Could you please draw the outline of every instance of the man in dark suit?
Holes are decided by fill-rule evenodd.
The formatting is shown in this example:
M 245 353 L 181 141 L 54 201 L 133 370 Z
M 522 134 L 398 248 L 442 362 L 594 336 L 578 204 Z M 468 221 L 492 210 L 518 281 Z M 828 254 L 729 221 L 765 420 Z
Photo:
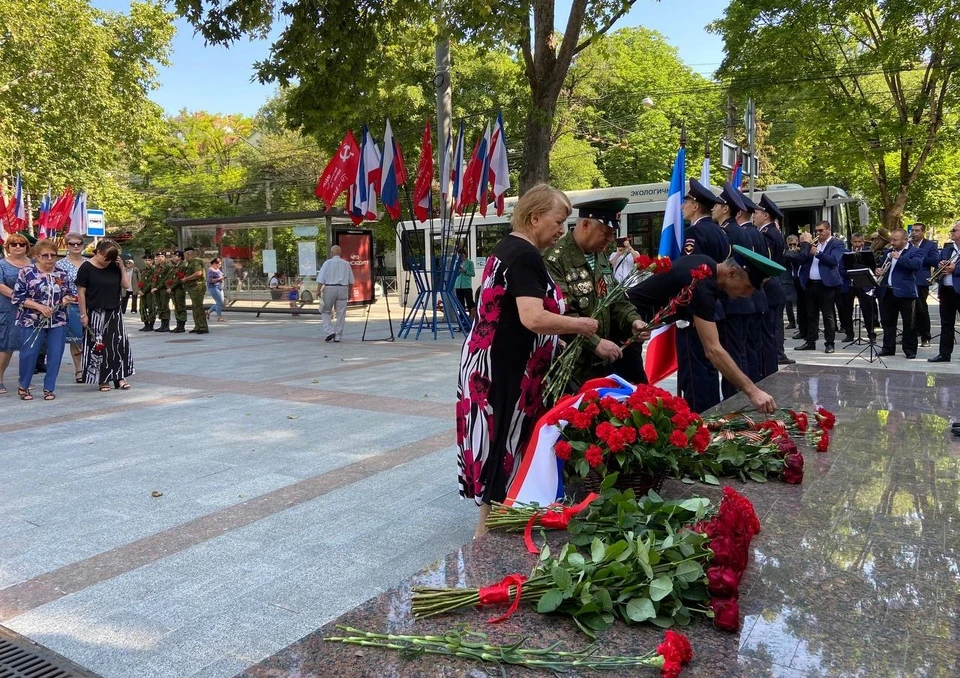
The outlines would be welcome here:
M 907 359 L 915 359 L 918 345 L 917 333 L 913 323 L 914 317 L 914 308 L 917 297 L 916 272 L 923 262 L 923 255 L 919 249 L 910 246 L 906 230 L 896 229 L 890 232 L 891 249 L 880 265 L 876 272 L 880 279 L 878 290 L 880 297 L 880 311 L 883 330 L 883 348 L 879 356 L 895 356 L 897 324 L 898 315 L 902 323 L 902 348 Z M 890 267 L 883 273 L 883 269 L 889 261 Z
M 750 298 L 753 303 L 755 312 L 746 319 L 745 334 L 745 348 L 747 367 L 746 373 L 754 383 L 761 379 L 762 349 L 762 321 L 768 310 L 768 306 L 765 293 L 762 288 L 755 290 Z M 766 257 L 770 251 L 765 239 L 753 222 L 753 215 L 758 207 L 745 193 L 739 196 L 745 206 L 746 210 L 739 213 L 736 218 L 744 232 L 749 243 L 749 249 L 755 253 Z
M 854 298 L 858 301 L 861 313 L 862 326 L 867 330 L 869 342 L 875 342 L 876 338 L 877 298 L 870 293 L 873 287 L 857 287 L 847 274 L 846 281 L 850 290 L 843 293 L 844 299 L 839 306 L 843 309 L 844 317 L 850 317 L 847 326 L 852 341 L 853 327 L 853 312 Z M 863 252 L 872 251 L 871 245 L 866 244 L 863 233 L 853 233 L 851 239 L 851 252 Z M 841 318 L 841 328 L 845 321 Z
M 953 224 L 950 234 L 951 240 L 945 244 L 940 253 L 939 259 L 940 263 L 949 262 L 944 270 L 945 274 L 939 282 L 939 311 L 941 323 L 941 329 L 938 355 L 933 358 L 929 358 L 927 362 L 949 362 L 954 348 L 955 338 L 956 319 L 960 311 L 960 271 L 956 271 L 960 257 L 960 219 Z
M 825 354 L 835 352 L 836 316 L 835 306 L 837 295 L 841 289 L 843 272 L 842 255 L 845 249 L 842 243 L 832 236 L 832 227 L 828 221 L 821 221 L 815 225 L 816 242 L 808 231 L 800 235 L 802 263 L 800 271 L 800 280 L 806 297 L 807 315 L 807 335 L 805 343 L 793 349 L 800 351 L 815 350 L 819 332 L 819 315 L 823 316 L 825 349 Z
M 911 246 L 920 250 L 923 254 L 922 264 L 916 273 L 916 283 L 918 290 L 918 295 L 915 307 L 915 324 L 921 346 L 929 348 L 931 340 L 931 325 L 927 301 L 929 292 L 929 285 L 927 281 L 932 273 L 931 268 L 938 264 L 939 251 L 936 243 L 924 237 L 926 227 L 924 223 L 917 222 L 910 227 Z
M 783 313 L 785 301 L 780 278 L 770 278 L 764 285 L 764 291 L 767 298 L 768 312 L 763 316 L 761 338 L 763 348 L 762 352 L 761 375 L 764 378 L 777 372 L 780 360 L 786 358 L 783 347 L 784 343 L 784 334 Z M 754 214 L 754 223 L 762 234 L 768 247 L 768 257 L 780 266 L 784 267 L 786 244 L 777 223 L 783 223 L 783 213 L 772 199 L 765 193 L 760 198 L 758 207 Z

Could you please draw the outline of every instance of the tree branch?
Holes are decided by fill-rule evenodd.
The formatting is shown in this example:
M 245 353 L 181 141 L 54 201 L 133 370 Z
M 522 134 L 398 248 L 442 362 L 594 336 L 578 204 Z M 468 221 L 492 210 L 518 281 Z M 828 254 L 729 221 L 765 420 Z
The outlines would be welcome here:
M 618 20 L 630 11 L 637 0 L 629 0 L 619 11 L 612 15 L 605 25 L 600 28 L 594 33 L 586 38 L 573 49 L 573 55 L 578 54 L 592 44 L 595 40 L 608 32 Z

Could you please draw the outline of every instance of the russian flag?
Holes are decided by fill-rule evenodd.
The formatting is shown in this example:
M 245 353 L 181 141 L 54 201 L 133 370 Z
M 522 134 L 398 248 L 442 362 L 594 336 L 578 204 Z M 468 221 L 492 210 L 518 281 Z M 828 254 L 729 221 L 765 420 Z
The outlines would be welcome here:
M 452 198 L 454 207 L 460 206 L 462 197 L 464 180 L 463 171 L 464 141 L 465 132 L 463 119 L 461 120 L 455 150 L 453 157 L 453 165 L 451 170 L 452 190 L 451 198 Z
M 13 200 L 8 207 L 8 213 L 12 211 L 12 224 L 9 224 L 7 230 L 10 232 L 20 232 L 25 228 L 27 221 L 26 210 L 23 197 L 22 177 L 18 174 L 16 178 Z
M 504 504 L 510 507 L 516 503 L 535 504 L 545 507 L 564 498 L 563 461 L 556 458 L 554 447 L 566 422 L 562 420 L 556 425 L 547 423 L 554 416 L 569 406 L 578 406 L 586 390 L 597 390 L 601 397 L 609 395 L 621 400 L 628 398 L 635 390 L 635 386 L 615 375 L 609 377 L 592 380 L 584 384 L 578 394 L 562 397 L 553 408 L 544 414 L 536 423 L 529 442 L 521 458 L 520 464 L 508 487 Z
M 380 175 L 381 155 L 367 126 L 363 126 L 363 142 L 355 187 L 355 193 L 352 213 L 358 213 L 368 220 L 376 220 L 377 216 L 376 209 L 377 194 L 380 182 Z
M 393 135 L 391 124 L 387 119 L 384 140 L 384 149 L 380 171 L 381 176 L 380 189 L 381 200 L 389 215 L 395 220 L 399 220 L 401 212 L 399 193 L 399 185 L 406 182 L 406 174 L 398 143 Z
M 734 189 L 740 190 L 742 183 L 742 154 L 738 152 L 736 162 L 732 172 L 731 183 Z
M 38 239 L 45 239 L 48 237 L 47 224 L 50 214 L 51 204 L 50 190 L 48 186 L 48 192 L 44 195 L 42 199 L 36 224 L 37 226 L 37 233 Z
M 476 192 L 476 197 L 481 215 L 485 217 L 487 213 L 487 208 L 491 154 L 491 146 L 490 127 L 488 122 L 478 152 L 478 160 L 480 167 Z
M 502 110 L 499 114 L 491 143 L 489 174 L 493 190 L 494 201 L 496 205 L 496 212 L 498 216 L 502 216 L 504 209 L 504 194 L 510 187 L 510 182 L 505 133 L 502 114 Z
M 683 243 L 683 223 L 682 206 L 685 178 L 685 148 L 681 147 L 678 151 L 673 169 L 659 246 L 659 256 L 674 260 L 680 256 Z M 647 353 L 645 361 L 645 371 L 650 385 L 655 384 L 677 370 L 676 337 L 676 327 L 672 325 L 654 331 L 647 347 Z
M 74 201 L 73 208 L 70 213 L 69 218 L 69 233 L 76 233 L 85 235 L 87 230 L 86 211 L 86 195 L 85 191 L 81 191 L 76 197 Z
M 448 198 L 452 193 L 451 189 L 452 171 L 451 165 L 452 161 L 452 135 L 448 135 L 445 142 L 440 171 L 440 186 L 441 200 L 446 206 Z
M 348 213 L 352 222 L 356 225 L 360 224 L 364 220 L 366 213 L 366 205 L 360 201 L 360 187 L 364 185 L 366 176 L 365 163 L 366 154 L 364 152 L 364 148 L 367 143 L 366 127 L 365 126 L 361 136 L 361 143 L 358 163 L 354 181 L 348 189 L 347 198 Z

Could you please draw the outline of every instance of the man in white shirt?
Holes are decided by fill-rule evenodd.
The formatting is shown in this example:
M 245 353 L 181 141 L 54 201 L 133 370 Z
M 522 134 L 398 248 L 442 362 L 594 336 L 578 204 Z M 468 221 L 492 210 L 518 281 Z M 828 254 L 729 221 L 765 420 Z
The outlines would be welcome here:
M 323 263 L 317 277 L 317 294 L 322 300 L 321 313 L 325 338 L 326 342 L 334 341 L 338 343 L 341 339 L 345 322 L 345 312 L 349 296 L 349 286 L 354 283 L 354 276 L 350 265 L 340 257 L 341 248 L 336 245 L 330 248 L 330 257 Z M 336 307 L 336 325 L 334 329 L 331 324 L 331 311 Z
M 613 272 L 614 279 L 618 282 L 623 282 L 624 279 L 631 274 L 634 268 L 634 259 L 636 252 L 633 248 L 629 237 L 623 237 L 618 240 L 616 249 L 610 256 L 610 261 Z

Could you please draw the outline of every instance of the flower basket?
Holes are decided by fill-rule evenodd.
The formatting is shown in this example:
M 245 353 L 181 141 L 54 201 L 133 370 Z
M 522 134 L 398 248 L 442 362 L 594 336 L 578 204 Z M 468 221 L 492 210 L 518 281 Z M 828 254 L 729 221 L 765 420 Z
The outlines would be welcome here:
M 650 489 L 659 493 L 666 477 L 665 473 L 654 474 L 644 471 L 636 472 L 620 472 L 612 487 L 620 491 L 632 489 L 636 497 L 644 497 Z M 603 477 L 596 469 L 591 469 L 582 482 L 582 488 L 588 492 L 599 493 Z

